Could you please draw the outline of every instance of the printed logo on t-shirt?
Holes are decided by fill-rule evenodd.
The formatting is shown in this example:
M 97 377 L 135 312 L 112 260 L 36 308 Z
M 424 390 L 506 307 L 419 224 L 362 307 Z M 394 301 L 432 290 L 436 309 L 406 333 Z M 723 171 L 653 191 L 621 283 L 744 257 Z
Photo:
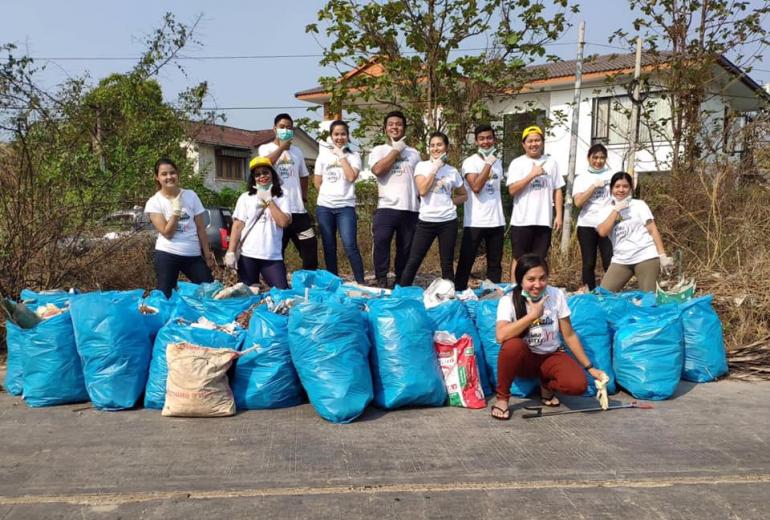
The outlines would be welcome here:
M 394 163 L 390 171 L 390 176 L 400 176 L 404 174 L 406 169 L 405 164 L 409 164 L 407 160 L 399 157 Z
M 442 178 L 441 179 L 437 179 L 434 183 L 432 190 L 433 193 L 437 193 L 439 194 L 443 193 L 451 196 L 449 184 L 446 179 Z
M 532 324 L 525 339 L 527 344 L 531 347 L 536 347 L 546 343 L 554 341 L 556 332 L 553 326 L 554 321 L 549 315 L 543 315 Z
M 603 188 L 594 190 L 589 200 L 591 202 L 599 202 L 604 200 L 609 197 L 609 191 L 607 188 L 608 183 L 606 180 Z
M 291 177 L 294 164 L 291 154 L 287 153 L 283 153 L 276 165 L 277 172 L 282 179 L 287 179 Z
M 189 226 L 190 220 L 190 216 L 183 207 L 181 215 L 179 218 L 176 232 L 184 232 Z
M 548 184 L 547 179 L 543 176 L 539 176 L 531 181 L 530 186 L 531 190 L 539 190 L 546 189 Z
M 496 173 L 492 173 L 490 176 L 489 180 L 485 183 L 485 187 L 488 194 L 490 195 L 494 195 L 495 193 L 495 184 L 499 181 L 499 177 Z
M 326 170 L 326 174 L 324 177 L 324 181 L 334 183 L 338 182 L 341 176 L 342 172 L 341 164 L 337 161 L 334 163 L 330 164 Z

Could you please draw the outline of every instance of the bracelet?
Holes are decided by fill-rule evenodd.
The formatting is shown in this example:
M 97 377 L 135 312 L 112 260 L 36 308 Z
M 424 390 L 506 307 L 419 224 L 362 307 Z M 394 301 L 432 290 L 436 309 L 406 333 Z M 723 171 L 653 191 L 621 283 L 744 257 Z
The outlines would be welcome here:
M 589 364 L 588 365 L 584 367 L 587 371 L 593 368 L 594 368 L 593 364 L 589 362 Z

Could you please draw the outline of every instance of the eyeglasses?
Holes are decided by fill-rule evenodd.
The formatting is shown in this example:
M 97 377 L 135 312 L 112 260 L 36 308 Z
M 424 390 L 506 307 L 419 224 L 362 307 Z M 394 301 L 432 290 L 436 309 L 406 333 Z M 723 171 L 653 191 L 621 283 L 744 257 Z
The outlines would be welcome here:
M 255 176 L 258 177 L 268 176 L 272 176 L 272 172 L 268 170 L 260 170 L 262 171 L 255 172 Z

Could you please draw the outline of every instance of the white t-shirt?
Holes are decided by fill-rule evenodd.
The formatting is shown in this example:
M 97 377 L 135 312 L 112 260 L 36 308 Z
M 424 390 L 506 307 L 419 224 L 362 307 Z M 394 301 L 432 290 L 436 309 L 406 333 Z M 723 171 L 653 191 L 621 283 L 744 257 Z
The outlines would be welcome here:
M 464 160 L 462 167 L 462 172 L 468 197 L 464 205 L 464 227 L 488 228 L 504 226 L 504 216 L 501 195 L 501 184 L 503 176 L 503 164 L 499 159 L 492 165 L 490 175 L 483 188 L 479 193 L 475 193 L 466 178 L 469 173 L 479 174 L 485 166 L 484 159 L 478 154 L 473 154 Z
M 274 220 L 269 208 L 263 208 L 256 194 L 250 195 L 246 192 L 239 196 L 233 214 L 233 218 L 244 222 L 243 235 L 251 228 L 241 248 L 241 254 L 246 257 L 264 260 L 279 260 L 283 259 L 282 250 L 282 244 L 283 228 L 279 227 Z M 286 195 L 273 199 L 273 203 L 283 212 L 289 214 L 289 205 Z M 254 222 L 255 215 L 259 215 L 258 219 Z
M 611 263 L 626 265 L 634 265 L 643 261 L 659 257 L 653 238 L 645 226 L 649 221 L 653 220 L 653 216 L 647 204 L 641 200 L 632 199 L 628 208 L 621 211 L 620 216 L 621 220 L 615 224 L 609 236 L 613 246 L 613 255 Z M 611 201 L 604 209 L 602 221 L 606 220 L 612 210 L 613 205 Z
M 316 160 L 314 172 L 315 176 L 321 176 L 323 180 L 318 193 L 317 206 L 331 208 L 356 207 L 355 183 L 346 180 L 340 159 L 324 147 L 322 147 Z M 345 156 L 352 169 L 361 171 L 361 159 L 359 154 L 355 152 L 346 152 Z
M 582 207 L 577 220 L 577 226 L 596 228 L 603 220 L 602 215 L 606 216 L 605 207 L 609 204 L 611 197 L 609 183 L 614 171 L 608 169 L 600 173 L 584 173 L 577 176 L 574 182 L 572 191 L 574 200 L 574 195 L 578 195 L 592 188 L 594 181 L 601 179 L 604 183 L 604 187 L 595 189 L 590 197 Z
M 284 151 L 275 163 L 274 167 L 281 181 L 284 195 L 288 200 L 290 213 L 306 213 L 302 197 L 302 193 L 299 178 L 309 176 L 309 172 L 306 165 L 303 153 L 297 146 L 291 145 L 287 151 Z M 258 147 L 258 155 L 263 157 L 267 156 L 278 148 L 278 145 L 273 142 L 269 142 Z
M 559 319 L 570 316 L 571 312 L 567 304 L 563 291 L 554 287 L 546 286 L 545 294 L 546 300 L 542 316 L 531 325 L 523 339 L 528 346 L 531 352 L 538 354 L 549 354 L 556 351 L 561 345 Z M 515 322 L 517 318 L 512 297 L 512 293 L 508 293 L 499 300 L 497 311 L 497 321 Z
M 411 211 L 419 211 L 419 202 L 418 193 L 413 179 L 415 167 L 420 160 L 419 152 L 411 147 L 406 147 L 396 160 L 388 173 L 377 177 L 379 199 L 378 200 L 378 208 L 384 208 Z M 369 157 L 369 164 L 370 168 L 385 157 L 393 149 L 389 144 L 374 146 Z
M 457 215 L 456 207 L 452 200 L 452 192 L 463 185 L 463 181 L 457 169 L 450 165 L 445 164 L 438 170 L 431 189 L 421 200 L 419 212 L 419 219 L 425 222 L 444 222 L 456 219 Z M 415 176 L 428 176 L 432 171 L 433 167 L 431 161 L 422 161 L 415 167 Z
M 545 173 L 535 178 L 513 197 L 513 207 L 510 222 L 512 226 L 530 226 L 534 225 L 552 227 L 554 198 L 553 191 L 566 185 L 560 173 L 556 161 L 546 154 L 539 159 L 533 159 L 523 154 L 511 162 L 508 171 L 507 186 L 527 177 L 535 163 L 543 165 Z
M 201 255 L 201 248 L 194 219 L 195 216 L 202 214 L 205 210 L 197 194 L 191 190 L 181 189 L 182 214 L 178 222 L 176 231 L 170 240 L 159 234 L 156 241 L 155 249 L 161 251 L 182 256 L 188 256 L 192 257 Z M 144 213 L 157 213 L 163 215 L 167 221 L 171 219 L 173 212 L 170 200 L 158 191 L 146 202 Z

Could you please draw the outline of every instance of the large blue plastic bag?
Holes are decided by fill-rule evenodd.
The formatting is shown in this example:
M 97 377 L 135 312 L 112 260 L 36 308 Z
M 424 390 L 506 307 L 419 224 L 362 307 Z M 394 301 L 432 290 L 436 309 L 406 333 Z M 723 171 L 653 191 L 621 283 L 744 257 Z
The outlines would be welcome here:
M 20 294 L 20 300 L 26 304 L 30 310 L 34 310 L 39 306 L 50 304 L 56 305 L 58 307 L 64 307 L 75 294 L 61 290 L 54 290 L 37 292 L 29 289 L 23 289 Z
M 23 355 L 24 347 L 23 343 L 27 341 L 27 337 L 23 332 L 24 330 L 11 321 L 6 321 L 6 342 L 7 348 L 6 373 L 3 384 L 4 389 L 11 395 L 17 396 L 22 395 L 23 385 Z
M 139 312 L 138 305 L 142 298 L 143 290 L 120 292 L 94 292 L 76 296 L 70 301 L 70 311 L 78 353 L 82 361 L 85 383 L 91 401 L 96 409 L 115 410 L 132 408 L 140 398 L 146 385 L 152 347 L 149 337 L 145 332 L 144 316 Z
M 683 332 L 679 309 L 675 303 L 658 307 L 638 308 L 619 324 L 619 329 L 615 332 L 613 347 L 613 365 L 617 383 L 638 399 L 655 400 L 667 399 L 673 395 L 679 383 L 683 366 Z
M 81 361 L 78 356 L 70 313 L 67 311 L 42 321 L 32 329 L 20 329 L 20 333 L 24 338 L 22 342 L 23 354 L 23 397 L 29 407 L 39 407 L 88 401 L 88 395 L 85 385 Z
M 476 306 L 476 325 L 481 339 L 483 350 L 483 356 L 490 382 L 493 388 L 497 386 L 498 359 L 501 346 L 496 340 L 496 334 L 497 308 L 499 300 L 479 300 Z M 515 377 L 510 390 L 512 396 L 526 397 L 539 388 L 539 378 L 533 378 Z
M 190 323 L 182 319 L 174 319 L 166 324 L 158 333 L 153 346 L 148 379 L 145 391 L 144 406 L 148 408 L 162 409 L 165 401 L 168 367 L 166 357 L 167 344 L 173 343 L 186 342 L 197 346 L 211 348 L 223 348 L 235 350 L 239 350 L 243 337 L 243 329 L 238 329 L 232 334 L 218 330 L 214 330 L 192 327 Z
M 609 326 L 606 314 L 596 295 L 591 293 L 576 295 L 569 297 L 567 302 L 571 311 L 570 320 L 587 356 L 595 368 L 599 369 L 605 372 L 609 378 L 607 389 L 608 393 L 612 394 L 616 393 L 615 376 L 612 365 L 612 333 Z M 596 393 L 595 379 L 585 370 L 588 386 L 585 395 L 593 397 Z
M 656 303 L 656 295 L 652 292 L 630 291 L 614 293 L 598 286 L 594 291 L 599 303 L 605 311 L 608 323 L 613 334 L 618 329 L 619 324 L 636 309 L 654 306 Z
M 261 297 L 256 295 L 252 297 L 224 298 L 226 299 L 217 300 L 210 298 L 200 298 L 180 295 L 174 313 L 175 318 L 183 318 L 189 321 L 197 321 L 200 317 L 204 317 L 209 320 L 217 324 L 222 325 L 233 322 L 243 312 L 247 310 L 254 304 L 259 302 Z
M 728 373 L 728 366 L 723 337 L 723 331 L 719 317 L 712 307 L 713 296 L 709 295 L 690 300 L 680 305 L 682 317 L 684 340 L 684 366 L 682 374 L 682 378 L 688 381 L 700 383 L 712 381 Z
M 435 331 L 446 331 L 458 338 L 465 334 L 471 337 L 474 353 L 479 371 L 479 377 L 484 395 L 488 397 L 494 394 L 494 389 L 490 383 L 486 365 L 483 358 L 483 350 L 480 336 L 475 324 L 469 315 L 466 306 L 458 300 L 450 300 L 426 310 L 433 322 Z
M 241 356 L 236 360 L 231 385 L 237 409 L 260 409 L 289 407 L 299 404 L 303 401 L 304 393 L 291 359 L 288 336 L 288 317 L 270 312 L 264 306 L 260 306 L 253 313 L 243 341 Z
M 422 301 L 406 298 L 385 298 L 372 301 L 369 306 L 369 322 L 373 343 L 370 356 L 374 397 L 374 402 L 379 408 L 392 409 L 407 406 L 443 406 L 447 399 L 446 388 L 433 344 L 433 323 L 424 307 Z
M 398 299 L 410 299 L 417 300 L 423 302 L 424 293 L 424 289 L 418 286 L 404 286 L 396 285 L 392 292 L 391 297 Z
M 304 294 L 305 288 L 314 288 L 329 292 L 334 292 L 342 285 L 342 279 L 330 272 L 325 270 L 297 270 L 292 273 L 291 278 L 291 290 L 296 294 Z
M 359 310 L 333 301 L 321 303 L 311 301 L 299 304 L 291 309 L 289 316 L 289 343 L 292 360 L 313 407 L 322 418 L 335 423 L 346 423 L 352 421 L 362 414 L 373 397 L 372 381 L 368 360 L 370 344 L 365 332 L 364 320 Z
M 153 343 L 158 331 L 173 317 L 179 296 L 175 290 L 170 298 L 166 298 L 163 292 L 154 289 L 149 295 L 140 302 L 140 307 L 142 310 L 143 321 L 149 337 L 150 343 Z

